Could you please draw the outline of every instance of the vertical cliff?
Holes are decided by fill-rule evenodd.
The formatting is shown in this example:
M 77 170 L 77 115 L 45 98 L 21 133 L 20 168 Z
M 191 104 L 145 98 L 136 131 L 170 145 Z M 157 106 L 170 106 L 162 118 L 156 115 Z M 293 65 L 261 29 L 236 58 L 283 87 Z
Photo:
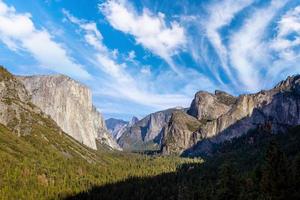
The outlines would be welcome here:
M 35 118 L 36 115 L 43 115 L 42 111 L 35 106 L 30 102 L 30 97 L 27 91 L 22 83 L 20 82 L 11 74 L 4 68 L 0 65 L 0 124 L 2 124 L 9 128 L 11 131 L 20 136 L 23 135 L 27 135 L 31 134 L 32 130 L 32 124 L 38 122 Z
M 80 142 L 91 148 L 96 149 L 96 139 L 102 143 L 114 149 L 119 149 L 119 147 L 112 137 L 111 137 L 106 128 L 105 123 L 101 115 L 92 104 L 92 95 L 90 90 L 85 86 L 64 75 L 54 75 L 50 76 L 37 76 L 17 77 L 25 86 L 32 98 L 32 103 L 40 107 L 42 111 L 50 116 L 62 129 L 65 132 Z
M 212 145 L 216 143 L 220 143 L 242 135 L 253 129 L 263 129 L 271 133 L 284 132 L 289 128 L 300 124 L 300 75 L 289 77 L 280 83 L 272 89 L 263 91 L 253 94 L 241 95 L 237 98 L 223 92 L 218 91 L 214 94 L 200 91 L 196 94 L 194 99 L 191 104 L 188 114 L 194 118 L 181 117 L 181 121 L 178 118 L 172 117 L 166 129 L 163 140 L 162 149 L 164 154 L 176 153 L 180 154 L 184 152 L 191 155 L 195 154 L 195 152 L 202 153 L 206 153 L 210 151 Z M 196 120 L 200 121 L 198 128 L 192 131 L 186 131 L 187 124 Z M 182 139 L 186 140 L 189 139 L 188 143 Z
M 161 140 L 164 126 L 166 126 L 170 119 L 172 114 L 174 111 L 183 110 L 183 108 L 173 108 L 165 110 L 156 112 L 148 115 L 141 120 L 137 121 L 133 124 L 128 126 L 124 132 L 118 140 L 118 144 L 123 148 L 129 150 L 151 150 L 160 148 Z

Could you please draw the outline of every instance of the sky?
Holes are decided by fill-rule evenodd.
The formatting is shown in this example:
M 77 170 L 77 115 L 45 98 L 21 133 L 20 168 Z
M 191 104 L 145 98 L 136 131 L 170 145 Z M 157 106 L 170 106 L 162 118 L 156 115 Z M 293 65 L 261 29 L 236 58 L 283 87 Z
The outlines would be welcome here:
M 65 74 L 91 88 L 95 105 L 105 118 L 114 117 L 128 120 L 133 116 L 142 117 L 152 112 L 179 106 L 188 108 L 196 91 L 203 90 L 211 92 L 222 90 L 235 95 L 251 93 L 270 88 L 288 76 L 300 73 L 300 0 L 161 0 L 141 0 L 137 1 L 119 0 L 0 0 L 0 63 L 13 73 L 20 75 L 47 74 Z

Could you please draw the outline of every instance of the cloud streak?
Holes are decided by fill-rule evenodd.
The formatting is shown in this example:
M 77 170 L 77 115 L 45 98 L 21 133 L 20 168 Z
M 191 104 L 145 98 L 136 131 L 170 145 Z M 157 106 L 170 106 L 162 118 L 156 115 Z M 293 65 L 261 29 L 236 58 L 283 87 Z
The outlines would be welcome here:
M 148 83 L 146 82 L 141 83 L 137 80 L 131 76 L 131 74 L 126 71 L 127 66 L 126 62 L 118 62 L 113 51 L 111 51 L 104 45 L 102 39 L 104 38 L 94 22 L 89 22 L 85 20 L 79 19 L 72 15 L 68 11 L 62 10 L 67 19 L 72 23 L 77 25 L 84 32 L 83 36 L 87 44 L 94 48 L 94 56 L 93 64 L 101 69 L 105 73 L 108 75 L 111 81 L 108 83 L 101 89 L 96 90 L 94 94 L 101 97 L 106 96 L 128 100 L 133 101 L 139 104 L 151 107 L 157 109 L 161 109 L 169 107 L 174 107 L 180 105 L 185 105 L 189 102 L 189 98 L 182 94 L 162 94 L 154 93 L 148 89 Z M 131 62 L 134 58 L 133 53 L 129 51 Z M 149 73 L 149 70 L 145 71 L 143 67 L 140 73 Z M 139 85 L 145 85 L 146 83 L 146 87 L 140 88 Z
M 104 3 L 100 4 L 99 7 L 100 11 L 104 14 L 106 18 L 112 27 L 125 33 L 132 35 L 135 39 L 137 44 L 140 44 L 144 47 L 165 60 L 172 68 L 175 72 L 180 73 L 171 57 L 177 54 L 185 48 L 186 42 L 186 37 L 184 28 L 176 21 L 171 21 L 168 26 L 165 21 L 165 16 L 163 13 L 159 13 L 156 15 L 152 13 L 147 9 L 143 9 L 143 11 L 140 15 L 132 6 L 131 7 L 129 2 L 125 1 L 109 0 Z
M 84 79 L 90 79 L 91 75 L 86 71 L 82 65 L 76 63 L 75 59 L 71 57 L 68 53 L 67 49 L 63 47 L 63 45 L 55 41 L 50 34 L 46 29 L 37 29 L 31 19 L 31 15 L 27 13 L 22 14 L 17 12 L 14 7 L 10 7 L 5 4 L 2 0 L 0 0 L 0 41 L 13 51 L 23 51 L 27 52 L 34 57 L 41 67 L 46 68 L 51 71 L 53 71 L 69 75 L 77 78 Z

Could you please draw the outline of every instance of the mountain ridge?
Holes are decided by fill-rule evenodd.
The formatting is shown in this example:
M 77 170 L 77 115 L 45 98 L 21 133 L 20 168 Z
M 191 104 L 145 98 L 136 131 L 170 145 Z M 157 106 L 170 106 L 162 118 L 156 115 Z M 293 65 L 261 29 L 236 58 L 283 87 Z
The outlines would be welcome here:
M 19 76 L 16 78 L 23 83 L 30 94 L 31 95 L 32 103 L 41 108 L 46 114 L 50 115 L 63 130 L 75 139 L 93 149 L 96 149 L 96 140 L 98 140 L 102 143 L 106 144 L 112 148 L 120 150 L 120 148 L 107 131 L 103 117 L 97 110 L 92 103 L 92 93 L 88 87 L 64 75 L 59 74 L 57 75 L 48 75 L 26 76 Z
M 200 91 L 196 93 L 188 113 L 200 122 L 199 126 L 197 130 L 184 132 L 179 128 L 175 129 L 170 128 L 178 125 L 182 127 L 185 122 L 178 120 L 169 122 L 168 127 L 171 131 L 164 134 L 168 140 L 164 139 L 164 144 L 161 148 L 163 154 L 176 154 L 193 155 L 210 152 L 211 146 L 215 143 L 220 143 L 242 135 L 248 131 L 258 127 L 269 128 L 271 133 L 275 133 L 281 131 L 285 131 L 287 127 L 298 125 L 300 124 L 300 75 L 288 76 L 286 80 L 280 82 L 273 88 L 269 90 L 265 90 L 252 94 L 243 94 L 237 97 L 222 93 L 223 97 L 226 95 L 227 101 L 221 103 L 218 99 L 219 91 L 214 94 Z M 169 141 L 177 141 L 186 148 L 180 151 Z M 189 137 L 189 142 L 185 142 L 177 139 L 187 134 Z M 169 137 L 176 134 L 178 138 Z M 167 146 L 169 144 L 175 148 L 173 149 Z M 227 103 L 230 98 L 229 104 Z

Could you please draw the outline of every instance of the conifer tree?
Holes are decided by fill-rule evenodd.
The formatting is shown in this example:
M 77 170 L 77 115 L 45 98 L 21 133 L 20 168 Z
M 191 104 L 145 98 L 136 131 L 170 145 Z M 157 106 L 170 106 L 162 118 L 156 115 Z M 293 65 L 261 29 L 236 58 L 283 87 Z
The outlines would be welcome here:
M 239 194 L 238 187 L 239 185 L 238 180 L 235 175 L 235 172 L 232 167 L 228 163 L 224 163 L 220 168 L 219 173 L 219 178 L 217 192 L 217 199 L 220 200 L 233 200 L 238 198 Z
M 264 165 L 262 169 L 262 176 L 260 184 L 262 193 L 262 197 L 265 199 L 279 200 L 288 199 L 287 196 L 287 191 L 289 187 L 288 172 L 288 168 L 287 159 L 284 153 L 283 153 L 279 150 L 278 146 L 275 142 L 271 142 L 267 150 L 265 157 L 265 161 Z

